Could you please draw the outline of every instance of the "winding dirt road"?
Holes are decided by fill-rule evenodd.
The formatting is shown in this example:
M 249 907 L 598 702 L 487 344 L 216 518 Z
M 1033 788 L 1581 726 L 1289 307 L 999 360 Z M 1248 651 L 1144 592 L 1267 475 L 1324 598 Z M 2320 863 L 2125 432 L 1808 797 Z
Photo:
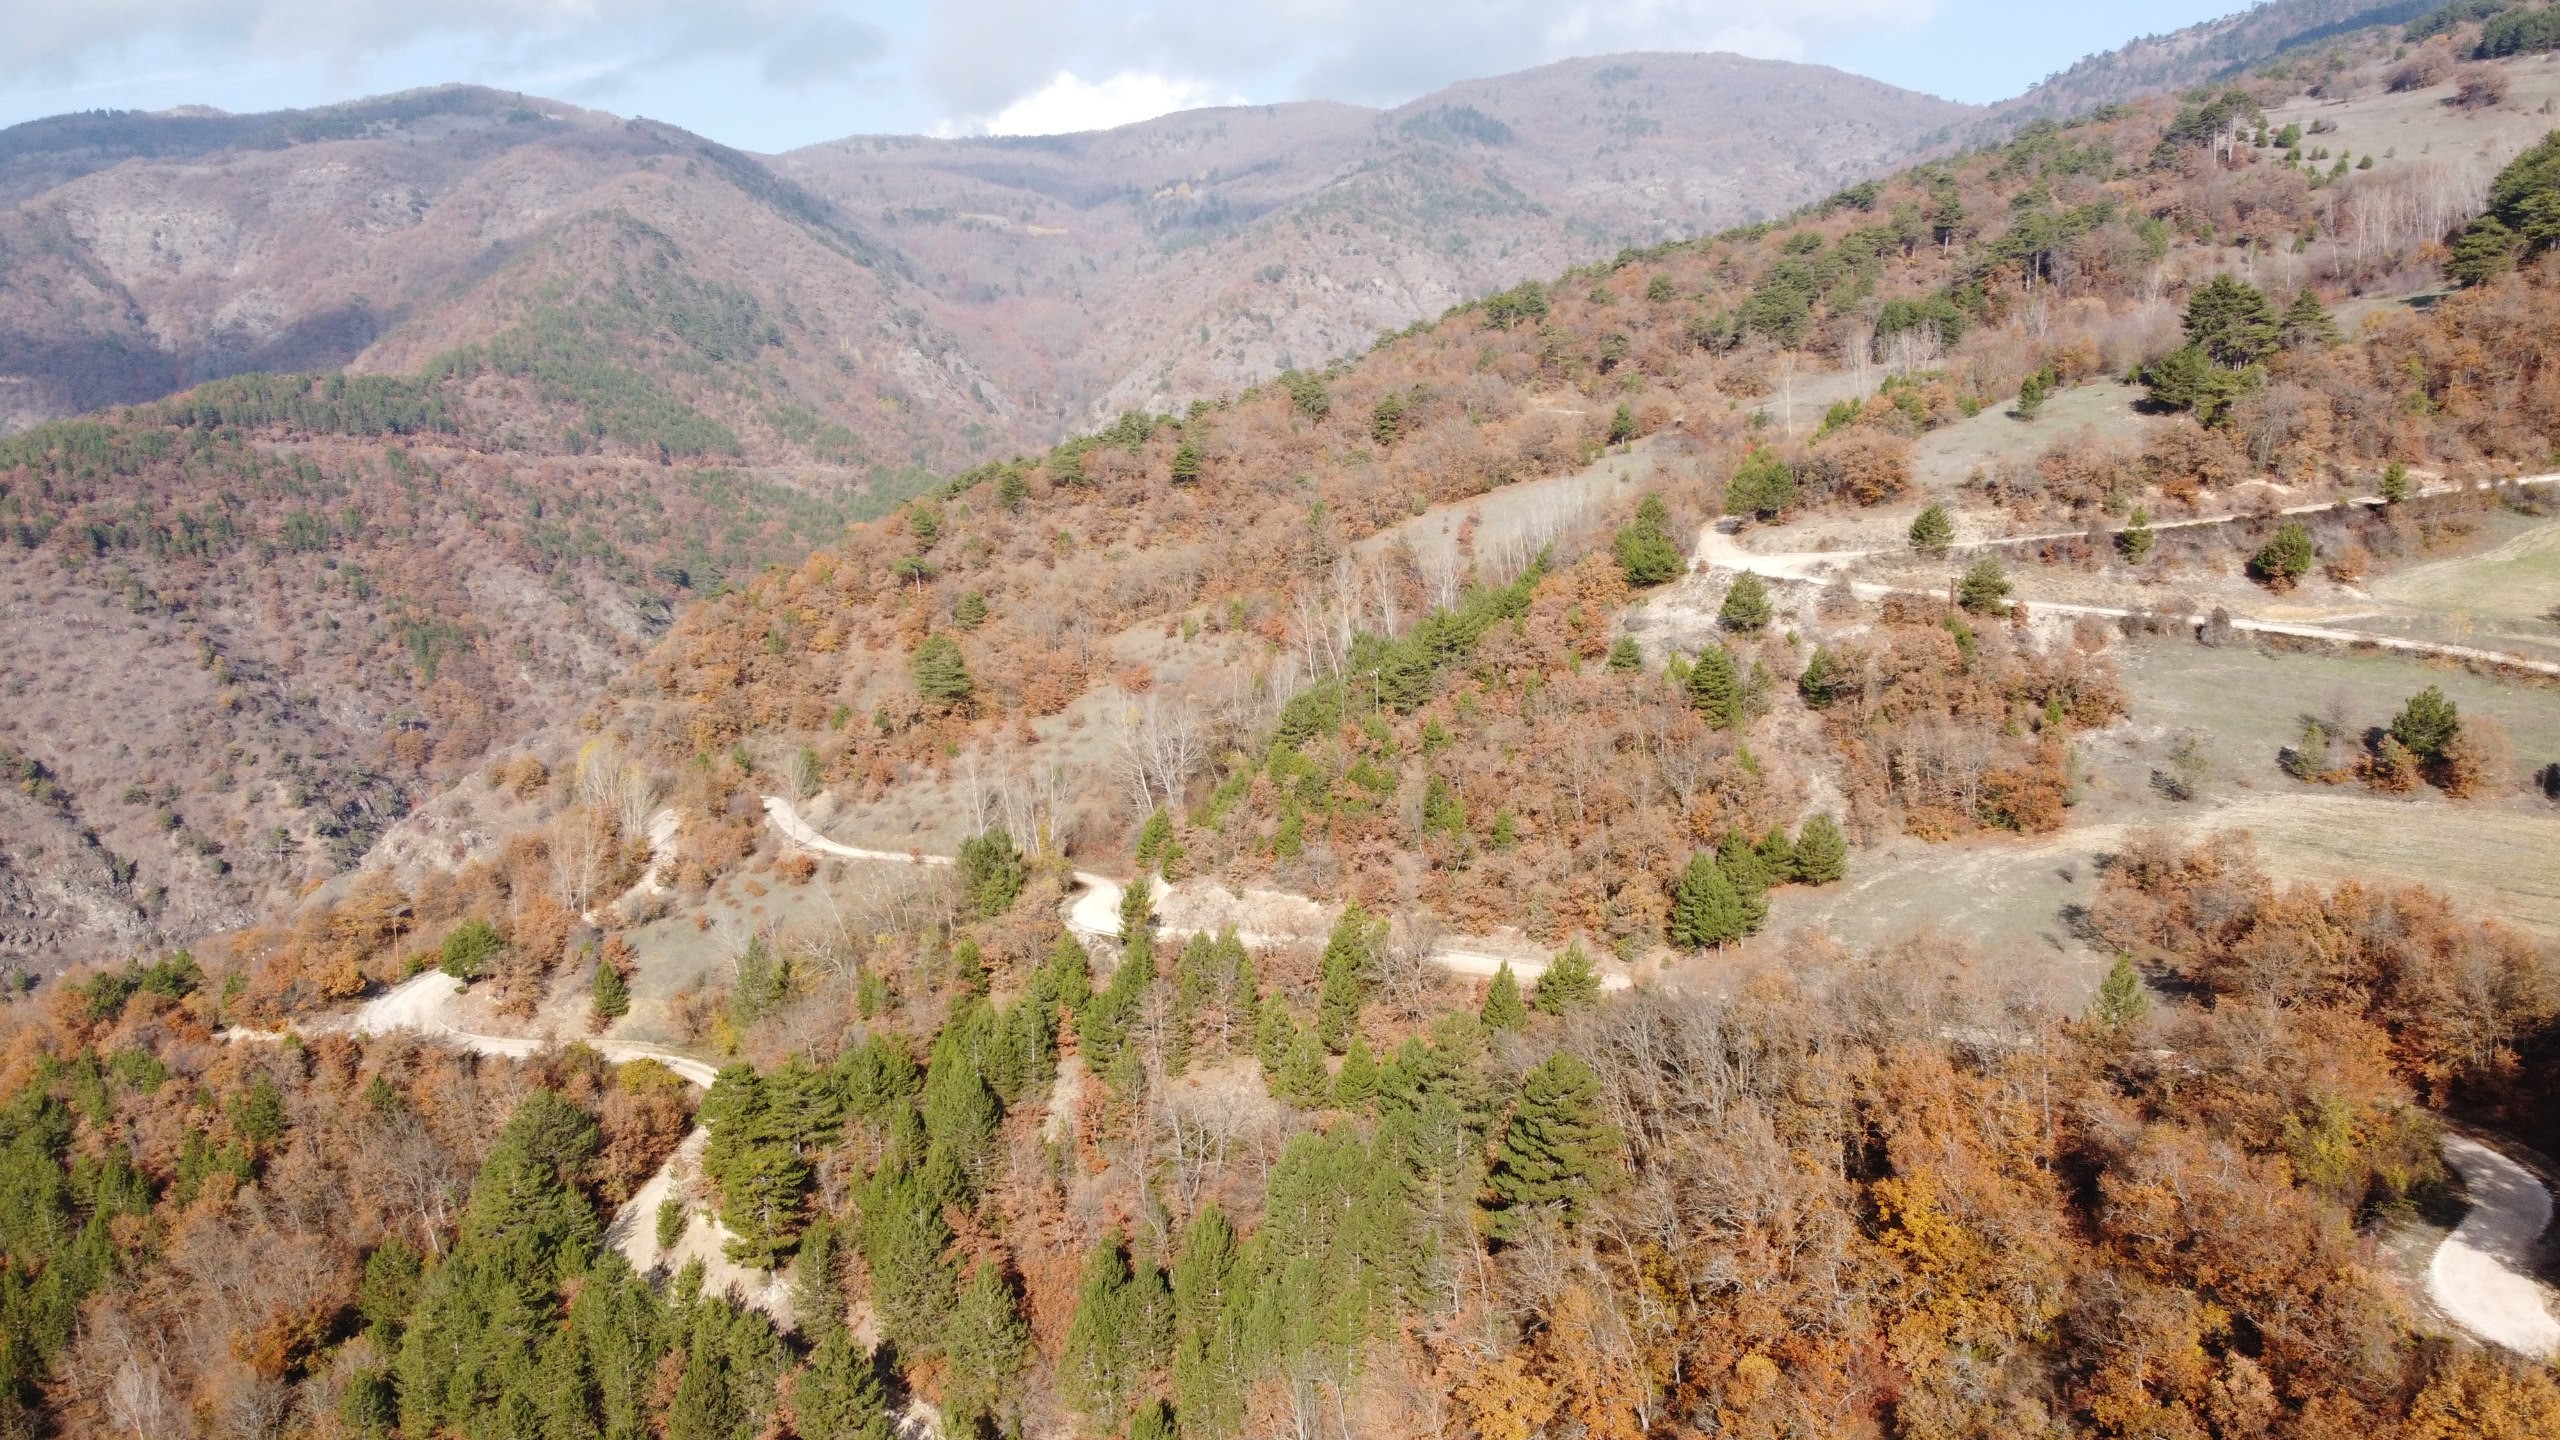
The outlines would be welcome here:
M 843 845 L 816 832 L 784 797 L 765 796 L 763 804 L 775 828 L 788 840 L 809 850 L 854 859 L 938 865 L 955 864 L 951 857 L 912 852 L 890 852 Z M 1093 939 L 1116 940 L 1121 932 L 1119 913 L 1125 894 L 1123 884 L 1097 874 L 1077 870 L 1072 877 L 1081 888 L 1064 913 L 1070 930 Z M 1432 963 L 1454 974 L 1490 979 L 1507 960 L 1520 984 L 1531 984 L 1545 972 L 1548 962 L 1469 949 L 1462 938 L 1437 944 L 1425 956 Z M 1161 927 L 1159 933 L 1169 940 L 1188 938 L 1191 934 L 1224 928 L 1225 917 L 1210 917 L 1205 923 Z M 1261 935 L 1239 927 L 1239 938 L 1254 945 L 1293 943 L 1306 937 Z M 1629 988 L 1633 982 L 1626 974 L 1603 970 L 1602 987 L 1612 990 Z M 1314 906 L 1306 897 L 1288 896 Z
M 2460 1174 L 2471 1195 L 2472 1208 L 2436 1251 L 2427 1273 L 2428 1294 L 2458 1325 L 2478 1338 L 2541 1361 L 2560 1355 L 2560 1323 L 2551 1316 L 2541 1287 L 2530 1275 L 2532 1251 L 2553 1216 L 2552 1196 L 2528 1169 L 2484 1144 L 2462 1135 L 2448 1135 L 2442 1144 L 2446 1161 Z
M 1751 572 L 1767 579 L 1824 584 L 1843 566 L 1865 558 L 1906 553 L 1898 548 L 1804 552 L 1753 552 L 1738 544 L 1733 521 L 1717 520 L 1700 527 L 1691 567 Z M 2232 628 L 2241 632 L 2282 636 L 2350 646 L 2370 646 L 2406 653 L 2485 663 L 2560 677 L 2560 662 L 2533 660 L 2511 653 L 2449 643 L 2424 641 L 2346 628 L 2230 616 Z M 2121 619 L 2135 613 L 2123 608 L 2046 601 L 2016 601 L 2027 613 Z M 1984 550 L 2086 536 L 2086 528 L 2002 537 L 1951 547 L 1955 551 Z M 2224 514 L 2155 523 L 2154 531 L 2222 525 L 2256 517 Z M 1896 593 L 1940 593 L 1858 581 L 1850 587 L 1860 598 L 1877 598 Z M 2336 508 L 2337 501 L 2288 507 L 2275 513 L 2289 515 L 2320 513 Z M 2539 486 L 2560 482 L 2560 472 L 2520 478 L 2514 485 Z M 2455 493 L 2466 487 L 2440 484 L 2423 488 L 2423 495 Z M 2373 507 L 2385 503 L 2378 497 L 2353 497 L 2344 503 Z M 2206 624 L 2206 615 L 2189 614 L 2179 618 L 2192 628 Z

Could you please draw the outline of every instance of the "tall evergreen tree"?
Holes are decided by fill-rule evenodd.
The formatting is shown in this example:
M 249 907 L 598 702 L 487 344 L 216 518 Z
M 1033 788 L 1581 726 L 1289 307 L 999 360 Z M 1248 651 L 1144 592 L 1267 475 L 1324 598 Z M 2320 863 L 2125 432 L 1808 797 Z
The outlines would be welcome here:
M 1125 1239 L 1115 1234 L 1104 1237 L 1090 1253 L 1082 1277 L 1060 1367 L 1061 1391 L 1072 1405 L 1105 1425 L 1116 1424 L 1170 1341 L 1171 1297 L 1152 1293 L 1165 1290 L 1164 1276 L 1150 1265 L 1132 1266 Z
M 1846 840 L 1837 822 L 1827 813 L 1818 813 L 1805 822 L 1795 842 L 1794 876 L 1805 884 L 1822 885 L 1838 882 L 1846 873 Z
M 935 633 L 925 639 L 910 658 L 911 675 L 918 692 L 925 698 L 948 707 L 967 702 L 975 689 L 958 643 L 947 634 Z
M 618 968 L 609 960 L 599 959 L 591 981 L 591 1010 L 598 1029 L 629 1012 L 630 1000 L 628 985 Z
M 1667 929 L 1673 945 L 1692 950 L 1732 943 L 1750 934 L 1753 925 L 1751 908 L 1708 851 L 1695 852 L 1675 890 Z
M 2280 319 L 2264 293 L 2227 272 L 2218 274 L 2193 292 L 2184 319 L 2185 338 L 2216 364 L 2233 370 L 2255 364 L 2276 353 L 2280 335 Z
M 889 1440 L 896 1433 L 888 1413 L 886 1392 L 878 1376 L 875 1358 L 841 1324 L 825 1334 L 812 1351 L 804 1368 L 794 1377 L 789 1391 L 794 1433 L 801 1440 Z M 951 1429 L 958 1434 L 969 1433 L 953 1420 Z
M 2112 1032 L 2121 1032 L 2132 1026 L 2148 1011 L 2149 1003 L 2142 977 L 2129 956 L 2120 954 L 2103 980 L 2091 1010 L 2091 1019 L 2099 1028 Z
M 1680 548 L 1670 532 L 1668 512 L 1658 495 L 1647 495 L 1640 504 L 1634 520 L 1617 532 L 1613 542 L 1614 556 L 1628 584 L 1639 589 L 1660 584 L 1680 574 L 1686 566 Z
M 1010 834 L 1000 828 L 991 828 L 962 842 L 956 859 L 961 893 L 972 916 L 991 918 L 1008 911 L 1028 881 L 1027 862 Z
M 1913 550 L 1928 556 L 1942 556 L 1954 542 L 1955 534 L 1952 519 L 1943 503 L 1933 502 L 1916 517 L 1908 531 L 1908 540 Z
M 1687 686 L 1691 704 L 1713 729 L 1737 729 L 1745 720 L 1744 684 L 1732 654 L 1720 645 L 1711 645 L 1701 652 L 1689 675 Z
M 1234 1305 L 1238 1255 L 1235 1233 L 1219 1208 L 1212 1201 L 1187 1226 L 1171 1278 L 1175 1323 L 1172 1388 L 1185 1431 L 1212 1438 L 1231 1434 L 1242 1422 L 1245 1384 Z
M 948 1367 L 943 1409 L 949 1433 L 956 1437 L 975 1437 L 1016 1433 L 1014 1412 L 1022 1393 L 1020 1379 L 1030 1338 L 1013 1284 L 1000 1265 L 984 1259 L 976 1267 L 946 1325 L 942 1344 Z
M 1519 1032 L 1527 1027 L 1527 1010 L 1513 969 L 1507 959 L 1501 962 L 1490 984 L 1480 1012 L 1481 1023 L 1489 1030 L 1497 1032 Z
M 1536 983 L 1533 1002 L 1538 1010 L 1551 1015 L 1563 1015 L 1598 1002 L 1603 989 L 1600 974 L 1578 940 L 1549 964 Z
M 1766 585 L 1757 574 L 1744 570 L 1732 583 L 1719 610 L 1719 623 L 1727 630 L 1745 633 L 1756 633 L 1766 628 L 1773 617 L 1774 610 Z
M 1333 926 L 1320 966 L 1318 1036 L 1327 1050 L 1340 1054 L 1346 1047 L 1372 987 L 1378 949 L 1383 940 L 1385 928 L 1354 899 Z
M 1487 1178 L 1486 1229 L 1496 1240 L 1517 1240 L 1534 1214 L 1552 1213 L 1568 1225 L 1579 1219 L 1597 1183 L 1608 1177 L 1616 1136 L 1601 1120 L 1599 1079 L 1586 1063 L 1568 1052 L 1555 1055 L 1528 1074 Z

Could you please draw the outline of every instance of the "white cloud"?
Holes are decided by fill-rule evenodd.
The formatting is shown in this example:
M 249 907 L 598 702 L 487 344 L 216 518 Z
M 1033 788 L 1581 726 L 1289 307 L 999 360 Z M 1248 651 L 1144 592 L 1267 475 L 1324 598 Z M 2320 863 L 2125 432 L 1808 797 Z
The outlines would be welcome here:
M 1876 31 L 1903 31 L 1929 18 L 1941 0 L 932 0 L 932 46 L 924 76 L 960 128 L 1061 88 L 1063 77 L 1100 73 L 1121 77 L 1195 76 L 1198 90 L 1249 94 L 1256 99 L 1315 98 L 1394 105 L 1460 79 L 1503 74 L 1567 57 L 1633 51 L 1730 50 L 1762 58 L 1797 59 L 1822 44 Z
M 178 44 L 191 54 L 289 61 L 316 58 L 351 67 L 409 47 L 460 45 L 491 66 L 639 70 L 704 58 L 745 56 L 761 61 L 767 80 L 788 86 L 835 78 L 886 53 L 888 35 L 877 23 L 846 12 L 845 0 L 437 0 L 429 5 L 406 0 L 41 0 L 11 15 L 9 43 L 0 49 L 0 77 L 79 77 L 153 44 Z
M 1178 111 L 1249 102 L 1244 97 L 1209 83 L 1182 79 L 1146 71 L 1124 71 L 1091 83 L 1064 69 L 1038 89 L 1015 100 L 984 120 L 948 122 L 939 130 L 944 134 L 1051 135 L 1110 129 Z

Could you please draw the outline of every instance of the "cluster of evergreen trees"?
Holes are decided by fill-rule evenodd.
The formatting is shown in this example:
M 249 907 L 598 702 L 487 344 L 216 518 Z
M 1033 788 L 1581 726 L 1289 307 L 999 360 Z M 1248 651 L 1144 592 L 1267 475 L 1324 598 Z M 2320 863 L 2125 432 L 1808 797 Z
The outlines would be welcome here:
M 1837 823 L 1827 814 L 1818 814 L 1805 822 L 1794 842 L 1776 828 L 1755 842 L 1738 830 L 1729 832 L 1717 850 L 1694 852 L 1675 890 L 1667 929 L 1672 944 L 1691 950 L 1730 944 L 1757 932 L 1767 919 L 1767 889 L 1782 883 L 1830 884 L 1846 875 L 1846 841 Z
M 2143 375 L 2152 403 L 2163 408 L 2190 411 L 2207 426 L 2225 423 L 2238 401 L 2261 384 L 2264 363 L 2281 351 L 2313 348 L 2337 342 L 2336 327 L 2314 292 L 2305 288 L 2281 313 L 2262 291 L 2229 273 L 2218 274 L 2193 293 L 2182 321 L 2186 344 L 2150 366 Z

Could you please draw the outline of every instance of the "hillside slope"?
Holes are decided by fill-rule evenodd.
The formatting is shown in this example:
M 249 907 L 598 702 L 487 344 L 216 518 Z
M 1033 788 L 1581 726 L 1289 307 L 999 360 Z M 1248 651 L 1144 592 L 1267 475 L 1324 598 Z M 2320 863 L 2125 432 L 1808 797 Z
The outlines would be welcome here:
M 948 465 L 1050 439 L 1118 409 L 1183 401 L 1292 364 L 1320 362 L 1480 291 L 1611 251 L 1786 209 L 1908 154 L 1973 111 L 1828 70 L 1706 55 L 1585 60 L 1456 87 L 1389 114 L 1319 104 L 1185 114 L 1097 135 L 1026 141 L 854 140 L 764 162 L 660 125 L 458 86 L 280 116 L 69 116 L 0 132 L 0 191 L 19 203 L 0 223 L 0 427 L 146 398 L 241 370 L 410 371 L 513 331 L 547 395 L 518 398 L 524 433 L 594 427 L 557 373 L 594 361 L 596 345 L 691 330 L 665 313 L 600 324 L 593 310 L 627 288 L 607 251 L 634 251 L 738 322 L 730 352 L 638 366 L 755 457 Z

